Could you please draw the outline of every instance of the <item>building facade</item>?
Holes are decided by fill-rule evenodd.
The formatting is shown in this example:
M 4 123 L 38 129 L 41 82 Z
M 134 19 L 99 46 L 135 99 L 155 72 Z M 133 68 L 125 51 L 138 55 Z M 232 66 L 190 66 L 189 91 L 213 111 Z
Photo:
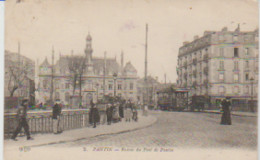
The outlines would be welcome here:
M 6 50 L 5 53 L 5 71 L 4 84 L 4 94 L 7 99 L 11 97 L 11 99 L 15 97 L 19 99 L 26 98 L 30 100 L 30 104 L 34 105 L 35 97 L 35 62 L 32 60 L 18 53 L 11 52 Z
M 85 53 L 77 55 L 61 55 L 55 64 L 48 63 L 47 57 L 42 63 L 39 67 L 39 77 L 38 90 L 39 94 L 38 98 L 38 103 L 47 103 L 51 99 L 59 99 L 66 105 L 72 105 L 72 107 L 79 107 L 74 105 L 81 103 L 74 97 L 81 97 L 81 102 L 83 107 L 88 107 L 91 99 L 95 101 L 102 99 L 104 95 L 114 96 L 118 96 L 123 98 L 127 100 L 130 99 L 133 101 L 137 101 L 137 91 L 136 87 L 137 75 L 137 71 L 130 61 L 124 64 L 124 56 L 122 52 L 121 57 L 121 65 L 117 62 L 116 58 L 106 58 L 106 53 L 103 58 L 93 56 L 92 39 L 90 35 L 87 35 L 86 42 Z M 76 57 L 81 58 L 83 63 L 79 67 L 83 67 L 83 72 L 76 74 L 73 71 L 72 66 Z M 74 82 L 73 77 L 78 76 L 78 79 Z M 80 61 L 75 61 L 78 65 Z
M 191 89 L 191 95 L 203 95 L 207 96 L 212 104 L 224 97 L 228 96 L 232 98 L 233 105 L 241 108 L 245 107 L 249 100 L 257 100 L 258 86 L 258 59 L 259 55 L 258 40 L 258 29 L 251 31 L 240 31 L 239 24 L 235 31 L 230 31 L 225 27 L 220 31 L 205 31 L 202 37 L 195 36 L 193 42 L 184 42 L 182 47 L 179 48 L 178 63 L 177 72 L 178 76 L 177 83 L 179 87 Z

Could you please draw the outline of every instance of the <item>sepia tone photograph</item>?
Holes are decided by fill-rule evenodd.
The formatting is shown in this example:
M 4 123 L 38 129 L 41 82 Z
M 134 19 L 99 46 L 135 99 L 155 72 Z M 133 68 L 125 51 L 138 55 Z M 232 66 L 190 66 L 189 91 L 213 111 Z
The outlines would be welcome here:
M 258 160 L 258 102 L 259 16 L 258 0 L 112 0 L 5 0 L 4 5 L 4 60 L 3 95 L 4 121 L 3 138 L 4 160 L 18 159 L 22 160 L 93 159 L 163 159 L 228 160 L 232 159 L 243 160 Z

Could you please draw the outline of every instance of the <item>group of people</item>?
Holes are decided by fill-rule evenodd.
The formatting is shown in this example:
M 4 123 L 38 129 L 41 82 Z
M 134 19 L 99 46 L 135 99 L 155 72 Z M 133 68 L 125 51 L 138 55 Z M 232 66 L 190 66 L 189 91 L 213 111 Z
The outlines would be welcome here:
M 124 118 L 126 122 L 130 122 L 133 118 L 134 122 L 138 120 L 137 110 L 133 103 L 129 99 L 126 103 L 125 99 L 124 101 L 112 103 L 104 104 L 103 107 L 99 108 L 98 109 L 97 104 L 93 103 L 93 101 L 92 100 L 90 104 L 91 106 L 89 114 L 89 123 L 93 125 L 93 128 L 96 128 L 96 124 L 99 123 L 103 124 L 107 123 L 107 125 L 111 125 L 112 122 L 115 122 L 122 121 Z

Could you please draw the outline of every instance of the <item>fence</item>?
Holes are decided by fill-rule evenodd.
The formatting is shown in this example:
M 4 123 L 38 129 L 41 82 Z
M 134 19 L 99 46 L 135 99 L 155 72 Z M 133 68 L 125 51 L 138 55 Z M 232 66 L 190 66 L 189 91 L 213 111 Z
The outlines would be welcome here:
M 36 112 L 29 112 L 27 115 L 27 120 L 29 127 L 30 133 L 33 134 L 42 133 L 40 134 L 48 133 L 52 133 L 53 131 L 53 126 L 52 111 L 40 111 Z M 67 130 L 85 127 L 89 126 L 89 120 L 88 109 L 77 109 L 73 110 L 68 110 L 62 111 L 62 115 L 60 117 L 60 126 L 63 130 Z M 16 128 L 18 124 L 15 113 L 5 113 L 4 118 L 4 137 L 9 139 Z M 20 135 L 24 135 L 23 131 Z

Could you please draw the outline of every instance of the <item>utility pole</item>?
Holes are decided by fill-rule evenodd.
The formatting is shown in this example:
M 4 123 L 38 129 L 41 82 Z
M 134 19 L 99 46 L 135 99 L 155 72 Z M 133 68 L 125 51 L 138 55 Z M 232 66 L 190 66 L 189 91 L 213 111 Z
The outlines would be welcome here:
M 164 74 L 165 82 L 165 88 L 166 86 L 166 73 Z
M 145 75 L 144 80 L 145 84 L 144 82 L 145 91 L 144 100 L 144 104 L 148 103 L 148 92 L 147 77 L 147 68 L 148 70 L 147 65 L 148 61 L 147 63 L 147 57 L 148 43 L 148 24 L 146 24 L 146 28 L 145 43 Z
M 54 48 L 52 45 L 52 58 L 51 73 L 51 83 L 50 98 L 50 103 L 52 106 L 53 102 L 53 97 L 54 85 L 53 81 L 54 77 Z
M 103 74 L 103 97 L 105 96 L 106 90 L 105 88 L 106 84 L 106 50 L 104 53 L 104 66 L 102 67 L 104 67 L 103 71 L 104 69 Z

